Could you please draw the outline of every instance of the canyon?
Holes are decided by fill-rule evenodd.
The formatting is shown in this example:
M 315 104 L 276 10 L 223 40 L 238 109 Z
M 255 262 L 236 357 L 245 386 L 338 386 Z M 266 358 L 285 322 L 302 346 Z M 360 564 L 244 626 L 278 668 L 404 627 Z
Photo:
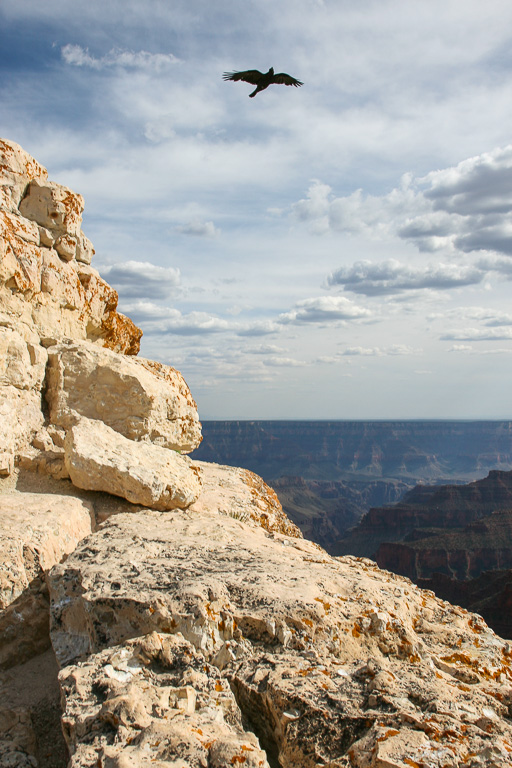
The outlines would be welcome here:
M 12 768 L 204 768 L 507 768 L 512 756 L 512 649 L 481 618 L 363 557 L 333 556 L 305 537 L 284 512 L 275 491 L 256 472 L 199 454 L 202 430 L 195 401 L 182 374 L 170 366 L 138 356 L 141 331 L 117 309 L 117 294 L 91 265 L 95 250 L 81 229 L 84 200 L 78 193 L 49 180 L 46 169 L 14 142 L 0 139 L 0 553 L 0 764 Z M 383 460 L 364 456 L 358 466 L 377 466 Z
M 479 479 L 492 470 L 510 470 L 512 466 L 512 422 L 386 421 L 203 421 L 203 440 L 194 455 L 207 461 L 244 466 L 260 475 L 274 487 L 286 513 L 301 529 L 304 534 L 336 555 L 336 544 L 369 510 L 398 502 L 418 485 L 462 483 Z M 375 553 L 366 547 L 365 555 Z M 355 548 L 351 554 L 360 554 Z

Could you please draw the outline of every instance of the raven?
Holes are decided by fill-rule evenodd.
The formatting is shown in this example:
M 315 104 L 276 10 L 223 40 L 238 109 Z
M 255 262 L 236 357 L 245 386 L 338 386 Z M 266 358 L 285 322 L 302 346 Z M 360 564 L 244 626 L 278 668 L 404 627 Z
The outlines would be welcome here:
M 284 84 L 290 86 L 300 87 L 304 84 L 296 79 L 285 73 L 274 74 L 274 70 L 272 66 L 265 74 L 257 70 L 253 70 L 229 72 L 226 72 L 222 75 L 224 80 L 240 81 L 241 80 L 257 86 L 255 90 L 248 97 L 253 97 L 259 92 L 265 89 L 272 84 Z

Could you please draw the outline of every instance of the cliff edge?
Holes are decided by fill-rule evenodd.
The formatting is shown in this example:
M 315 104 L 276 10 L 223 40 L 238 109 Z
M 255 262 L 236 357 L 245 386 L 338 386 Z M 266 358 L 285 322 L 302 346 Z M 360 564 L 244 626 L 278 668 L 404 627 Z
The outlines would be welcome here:
M 117 296 L 90 265 L 94 249 L 81 230 L 82 197 L 48 180 L 45 169 L 13 142 L 0 141 L 0 328 L 1 360 L 0 573 L 1 765 L 69 768 L 314 768 L 444 768 L 509 767 L 512 753 L 512 650 L 476 615 L 455 607 L 363 558 L 332 557 L 302 536 L 284 514 L 275 493 L 252 472 L 196 460 L 189 455 L 202 440 L 197 408 L 182 374 L 168 366 L 137 357 L 140 330 L 116 310 Z M 51 675 L 59 681 L 61 711 L 55 698 Z

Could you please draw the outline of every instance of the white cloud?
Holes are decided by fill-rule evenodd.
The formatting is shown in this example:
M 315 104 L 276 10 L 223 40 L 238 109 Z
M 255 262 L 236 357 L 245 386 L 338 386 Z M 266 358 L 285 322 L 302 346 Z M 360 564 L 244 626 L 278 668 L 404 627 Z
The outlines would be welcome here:
M 307 364 L 303 361 L 297 360 L 293 358 L 276 356 L 271 357 L 263 360 L 264 365 L 272 367 L 302 367 Z
M 477 263 L 478 267 L 489 271 L 493 271 L 505 276 L 508 280 L 512 280 L 512 259 L 489 256 L 491 257 L 481 258 Z
M 367 319 L 372 316 L 372 312 L 365 308 L 357 305 L 345 297 L 328 297 L 330 296 L 305 299 L 296 303 L 295 308 L 288 312 L 279 315 L 278 322 L 282 324 L 292 324 L 315 323 L 336 322 L 342 320 L 350 320 Z
M 450 264 L 429 265 L 422 267 L 410 267 L 394 259 L 376 263 L 368 261 L 357 262 L 350 267 L 343 267 L 330 274 L 327 279 L 327 284 L 331 286 L 342 286 L 346 290 L 370 296 L 400 293 L 401 291 L 422 289 L 445 290 L 481 283 L 485 273 L 477 268 Z
M 278 355 L 282 354 L 286 350 L 276 345 L 266 344 L 262 344 L 256 347 L 248 347 L 245 351 L 248 353 L 258 355 Z
M 179 62 L 179 59 L 172 54 L 156 54 L 145 51 L 130 51 L 118 49 L 112 49 L 102 57 L 95 57 L 90 54 L 88 48 L 84 48 L 79 45 L 68 44 L 61 48 L 62 59 L 68 64 L 79 67 L 87 67 L 98 70 L 113 67 L 125 68 L 150 69 L 162 71 Z
M 506 312 L 502 312 L 492 308 L 474 307 L 456 307 L 440 312 L 428 314 L 426 319 L 434 321 L 439 320 L 443 322 L 455 320 L 465 321 L 466 320 L 477 320 L 483 325 L 489 327 L 497 327 L 507 325 L 512 325 L 512 315 Z
M 366 348 L 358 346 L 356 347 L 350 347 L 346 349 L 342 352 L 342 356 L 380 356 L 384 353 L 377 347 L 371 348 Z
M 367 348 L 358 346 L 346 348 L 341 354 L 343 356 L 368 356 L 379 357 L 387 355 L 392 356 L 397 356 L 406 355 L 406 356 L 419 354 L 422 350 L 413 348 L 406 345 L 399 344 L 395 344 L 388 347 L 375 347 Z
M 212 221 L 200 221 L 196 220 L 184 225 L 177 226 L 175 230 L 182 234 L 203 237 L 214 237 L 220 234 L 220 229 L 217 229 Z
M 501 329 L 497 328 L 487 329 L 465 328 L 467 329 L 451 330 L 448 331 L 440 337 L 442 340 L 479 341 L 491 341 L 512 339 L 512 329 L 505 328 Z
M 335 197 L 331 187 L 318 180 L 313 181 L 305 198 L 292 205 L 292 214 L 296 219 L 312 222 L 316 233 L 322 233 L 330 230 L 379 238 L 398 238 L 412 243 L 422 252 L 470 253 L 476 251 L 488 251 L 512 255 L 512 226 L 509 219 L 512 208 L 512 144 L 468 159 L 455 166 L 431 172 L 422 177 L 414 177 L 410 172 L 403 175 L 399 186 L 381 196 L 366 194 L 360 188 L 346 196 Z
M 280 328 L 271 320 L 263 320 L 261 321 L 256 321 L 253 323 L 244 327 L 238 328 L 237 333 L 238 336 L 246 337 L 254 337 L 270 335 L 276 333 Z
M 149 262 L 130 260 L 125 262 L 120 262 L 101 268 L 101 274 L 119 293 L 122 299 L 142 298 L 165 299 L 175 294 L 180 285 L 180 269 L 158 266 Z

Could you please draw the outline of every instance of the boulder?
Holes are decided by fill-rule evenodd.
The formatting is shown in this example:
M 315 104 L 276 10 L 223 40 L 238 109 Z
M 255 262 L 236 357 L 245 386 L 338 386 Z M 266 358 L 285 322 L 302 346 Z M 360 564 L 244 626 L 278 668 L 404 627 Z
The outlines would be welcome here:
M 169 366 L 142 359 L 123 356 L 87 342 L 60 343 L 49 348 L 49 357 L 46 395 L 50 408 L 50 419 L 53 424 L 68 428 L 81 416 L 102 421 L 117 432 L 134 441 L 146 440 L 173 450 L 189 452 L 199 445 L 201 438 L 201 426 L 198 418 L 197 407 L 181 374 Z
M 11 666 L 39 653 L 49 645 L 49 609 L 44 574 L 53 566 L 62 561 L 93 528 L 93 516 L 91 504 L 73 497 L 32 493 L 0 494 L 0 668 Z
M 138 672 L 152 683 L 136 712 L 127 710 L 126 691 L 119 691 L 119 722 L 114 721 L 114 704 L 102 704 L 112 696 L 106 683 L 94 689 L 101 702 L 90 699 L 90 682 L 84 684 L 82 701 L 75 691 L 87 677 L 87 669 L 111 664 L 110 676 L 124 684 L 132 682 L 130 662 L 135 652 L 127 640 L 158 633 L 164 643 L 178 633 L 194 648 L 188 651 L 193 669 L 197 656 L 218 669 L 219 692 L 229 683 L 241 712 L 274 765 L 290 768 L 323 765 L 347 767 L 430 765 L 434 768 L 468 766 L 469 753 L 484 762 L 491 744 L 496 751 L 495 766 L 509 767 L 512 733 L 509 711 L 512 701 L 512 661 L 509 646 L 487 627 L 480 617 L 454 607 L 402 578 L 381 570 L 369 560 L 330 557 L 319 546 L 298 538 L 291 538 L 227 516 L 177 511 L 167 514 L 151 511 L 112 517 L 65 561 L 49 573 L 52 604 L 52 642 L 63 669 L 63 691 L 76 727 L 74 740 L 89 755 L 76 766 L 92 765 L 101 751 L 101 737 L 91 734 L 106 720 L 119 730 L 121 751 L 111 765 L 130 764 L 134 742 L 125 741 L 122 726 L 150 734 L 153 726 L 153 673 Z M 126 648 L 125 668 L 101 653 L 114 645 Z M 188 679 L 198 701 L 202 691 L 195 679 Z M 169 765 L 163 753 L 153 751 L 157 764 Z M 157 732 L 172 736 L 172 720 Z M 191 759 L 189 765 L 198 767 L 206 763 Z M 68 672 L 77 683 L 66 685 Z M 157 662 L 149 670 L 162 670 Z
M 73 485 L 86 490 L 103 491 L 122 497 L 133 503 L 160 510 L 188 507 L 198 498 L 201 486 L 199 472 L 187 458 L 172 450 L 147 443 L 130 440 L 98 420 L 81 418 L 68 430 L 64 444 L 65 464 Z

